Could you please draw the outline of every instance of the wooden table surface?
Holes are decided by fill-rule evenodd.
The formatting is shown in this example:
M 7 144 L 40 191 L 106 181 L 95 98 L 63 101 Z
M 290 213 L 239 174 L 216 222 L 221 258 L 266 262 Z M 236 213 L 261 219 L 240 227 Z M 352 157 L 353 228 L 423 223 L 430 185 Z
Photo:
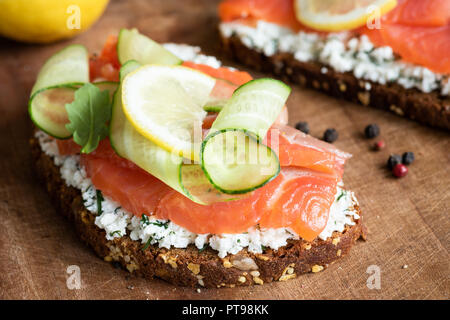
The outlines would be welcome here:
M 351 254 L 321 273 L 304 275 L 294 280 L 246 288 L 197 290 L 172 286 L 160 280 L 150 281 L 135 277 L 120 269 L 116 269 L 100 259 L 76 237 L 71 225 L 54 210 L 44 189 L 34 176 L 28 142 L 31 132 L 31 124 L 26 109 L 28 97 L 36 75 L 45 60 L 57 50 L 71 43 L 83 43 L 93 52 L 98 52 L 107 36 L 123 27 L 135 27 L 159 42 L 177 42 L 199 45 L 209 54 L 220 55 L 218 47 L 216 7 L 218 0 L 165 0 L 135 1 L 112 1 L 101 19 L 87 32 L 71 40 L 45 46 L 19 44 L 5 39 L 0 40 L 0 298 L 7 299 L 434 299 L 449 299 L 450 199 L 450 133 L 428 128 L 385 112 L 341 101 L 295 86 L 288 102 L 291 125 L 302 119 L 309 122 L 312 135 L 320 137 L 326 128 L 333 127 L 339 131 L 339 140 L 334 144 L 354 155 L 347 165 L 344 179 L 347 186 L 356 192 L 365 216 L 365 221 L 370 233 L 368 241 L 356 243 Z M 394 179 L 384 166 L 390 153 L 401 153 L 413 150 L 417 159 L 404 179 Z M 363 129 L 369 123 L 378 123 L 381 129 L 381 136 L 387 143 L 387 148 L 377 153 L 370 150 L 371 142 L 363 137 Z M 81 271 L 82 287 L 78 290 L 69 290 L 66 285 L 68 265 L 78 265 Z M 381 269 L 381 289 L 369 289 L 365 283 L 370 275 L 366 271 L 373 264 Z

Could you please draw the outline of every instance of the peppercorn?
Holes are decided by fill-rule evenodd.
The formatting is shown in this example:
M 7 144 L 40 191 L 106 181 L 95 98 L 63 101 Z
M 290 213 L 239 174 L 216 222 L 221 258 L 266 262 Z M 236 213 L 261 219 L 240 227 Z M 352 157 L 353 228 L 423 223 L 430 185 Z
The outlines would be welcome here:
M 333 128 L 328 128 L 324 133 L 323 140 L 327 142 L 331 143 L 337 140 L 338 138 L 338 132 Z
M 364 131 L 366 138 L 372 139 L 379 135 L 380 131 L 378 125 L 374 124 L 369 124 L 365 129 Z
M 393 167 L 393 172 L 394 176 L 400 178 L 406 176 L 408 172 L 408 168 L 405 165 L 400 163 L 400 164 L 395 165 L 394 169 Z
M 298 122 L 295 126 L 296 129 L 303 132 L 303 133 L 308 134 L 310 130 L 309 126 L 307 122 Z
M 378 151 L 384 148 L 385 146 L 385 142 L 382 140 L 377 141 L 374 145 L 374 149 Z
M 396 165 L 401 163 L 402 161 L 402 159 L 400 155 L 392 154 L 389 158 L 387 162 L 387 165 L 390 170 L 394 170 L 393 169 Z
M 406 165 L 408 165 L 415 161 L 415 157 L 413 152 L 405 152 L 402 156 L 402 163 Z

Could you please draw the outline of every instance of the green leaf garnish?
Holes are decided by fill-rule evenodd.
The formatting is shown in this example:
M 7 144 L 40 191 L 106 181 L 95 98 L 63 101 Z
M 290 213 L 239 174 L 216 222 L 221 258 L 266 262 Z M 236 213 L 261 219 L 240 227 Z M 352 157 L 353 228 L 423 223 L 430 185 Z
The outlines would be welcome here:
M 144 251 L 150 246 L 153 239 L 154 238 L 150 236 L 143 248 L 140 250 Z
M 107 123 L 111 117 L 111 113 L 110 96 L 108 90 L 102 91 L 93 84 L 88 83 L 79 88 L 75 93 L 75 98 L 73 102 L 65 105 L 70 123 L 66 124 L 66 128 L 73 134 L 73 140 L 82 147 L 81 153 L 89 153 L 96 149 L 100 141 L 108 135 Z
M 341 193 L 336 200 L 337 203 L 345 194 L 346 196 L 346 191 L 344 190 L 342 191 L 341 192 Z
M 103 212 L 102 207 L 102 201 L 104 201 L 104 198 L 102 194 L 101 190 L 96 190 L 96 194 L 97 208 L 97 214 L 99 217 L 102 213 Z
M 163 222 L 159 221 L 155 221 L 157 222 L 152 222 L 150 223 L 159 227 L 164 227 L 164 229 L 167 229 L 168 227 L 168 225 L 170 221 Z
M 113 232 L 109 232 L 111 233 L 108 235 L 113 236 L 115 235 L 113 234 L 119 234 L 117 235 L 121 236 L 121 231 L 119 230 L 117 230 Z
M 146 226 L 147 225 L 150 223 L 148 217 L 144 214 L 142 214 L 141 221 L 142 225 Z

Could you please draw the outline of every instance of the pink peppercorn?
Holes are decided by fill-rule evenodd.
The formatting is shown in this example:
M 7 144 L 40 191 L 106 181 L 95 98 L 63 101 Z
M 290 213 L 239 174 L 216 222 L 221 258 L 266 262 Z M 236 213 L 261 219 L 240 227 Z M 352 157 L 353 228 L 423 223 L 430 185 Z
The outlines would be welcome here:
M 400 178 L 406 176 L 408 172 L 408 168 L 403 164 L 398 164 L 394 166 L 393 171 L 394 176 Z

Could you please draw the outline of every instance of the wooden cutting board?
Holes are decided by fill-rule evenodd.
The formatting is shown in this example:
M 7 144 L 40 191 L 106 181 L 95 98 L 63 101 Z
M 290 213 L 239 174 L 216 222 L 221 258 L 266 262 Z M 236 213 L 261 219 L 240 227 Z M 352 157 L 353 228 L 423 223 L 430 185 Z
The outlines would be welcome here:
M 93 52 L 98 52 L 107 36 L 123 27 L 135 27 L 159 42 L 177 42 L 199 45 L 209 54 L 220 55 L 215 27 L 217 23 L 216 8 L 218 1 L 206 0 L 164 0 L 142 1 L 112 1 L 104 15 L 89 31 L 72 40 L 45 46 L 19 44 L 5 39 L 0 39 L 0 259 L 0 298 L 5 299 L 302 299 L 449 299 L 450 199 L 450 133 L 428 128 L 385 112 L 330 98 L 318 93 L 295 86 L 288 102 L 291 125 L 301 120 L 309 122 L 312 135 L 320 137 L 326 128 L 333 127 L 339 131 L 339 140 L 334 144 L 354 155 L 346 167 L 345 180 L 347 186 L 357 193 L 370 234 L 367 242 L 357 242 L 351 254 L 321 273 L 304 275 L 294 280 L 246 288 L 197 290 L 175 287 L 160 280 L 150 281 L 135 277 L 102 261 L 78 240 L 69 222 L 65 220 L 54 210 L 43 187 L 34 176 L 28 143 L 32 128 L 26 109 L 29 93 L 37 73 L 45 60 L 57 50 L 71 43 L 83 43 Z M 401 153 L 413 150 L 417 159 L 406 178 L 396 180 L 384 167 L 390 153 Z M 363 137 L 364 126 L 376 122 L 388 147 L 380 152 L 371 151 L 372 142 Z M 71 265 L 80 266 L 82 285 L 80 290 L 69 290 L 66 285 L 67 269 Z M 369 289 L 366 284 L 370 275 L 367 271 L 370 266 L 377 266 L 381 272 L 380 289 Z

